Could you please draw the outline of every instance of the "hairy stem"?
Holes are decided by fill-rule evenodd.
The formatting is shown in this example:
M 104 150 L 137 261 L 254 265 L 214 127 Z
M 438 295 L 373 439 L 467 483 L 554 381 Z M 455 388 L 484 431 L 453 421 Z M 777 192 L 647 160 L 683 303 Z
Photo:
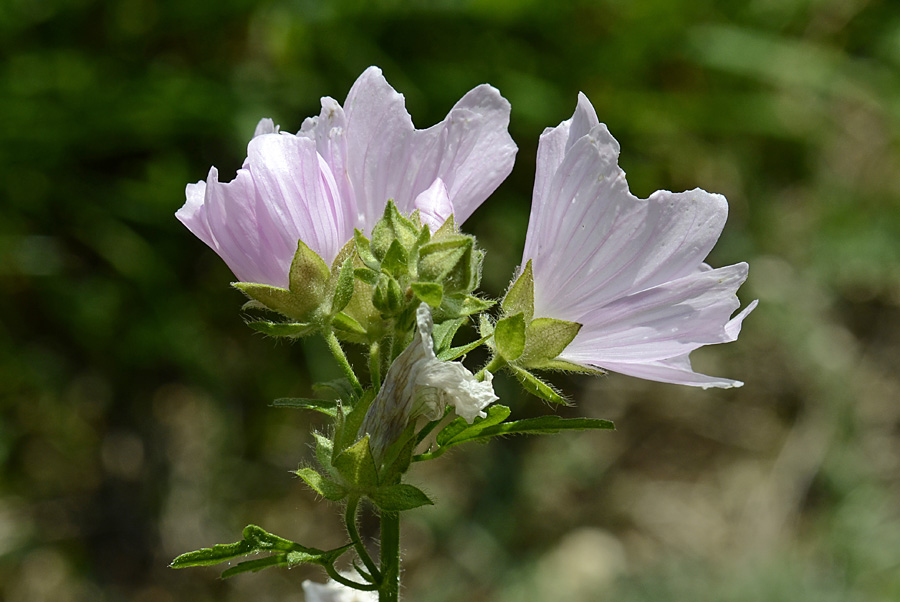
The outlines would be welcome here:
M 356 520 L 359 501 L 359 497 L 354 495 L 349 498 L 345 515 L 345 521 L 348 534 L 359 557 L 366 567 L 375 583 L 381 582 L 381 575 L 376 565 L 363 544 L 357 529 Z
M 334 332 L 329 330 L 325 335 L 325 339 L 330 351 L 336 360 L 345 376 L 347 377 L 357 395 L 361 395 L 363 391 L 362 387 Z
M 399 572 L 400 558 L 399 535 L 400 526 L 399 513 L 383 511 L 381 515 L 381 563 L 382 579 L 379 591 L 379 602 L 399 602 Z

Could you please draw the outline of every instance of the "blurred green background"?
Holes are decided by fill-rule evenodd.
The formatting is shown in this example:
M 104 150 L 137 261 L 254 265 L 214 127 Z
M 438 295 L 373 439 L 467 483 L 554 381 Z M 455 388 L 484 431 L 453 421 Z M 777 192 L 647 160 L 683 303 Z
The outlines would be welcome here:
M 746 381 L 743 389 L 702 391 L 623 377 L 552 379 L 578 402 L 561 413 L 614 419 L 618 431 L 502 441 L 461 450 L 412 471 L 412 477 L 438 504 L 410 512 L 404 526 L 406 600 L 415 601 L 900 601 L 900 8 L 888 0 L 417 1 L 1 0 L 0 19 L 0 599 L 8 601 L 300 601 L 300 581 L 324 577 L 312 567 L 219 580 L 216 568 L 175 571 L 166 566 L 177 553 L 236 538 L 249 521 L 316 548 L 342 543 L 339 516 L 287 472 L 311 458 L 309 430 L 323 426 L 316 416 L 266 407 L 274 397 L 309 395 L 312 382 L 336 374 L 319 344 L 269 341 L 245 328 L 226 265 L 174 219 L 187 182 L 198 181 L 216 164 L 226 180 L 239 166 L 257 119 L 267 116 L 295 131 L 326 94 L 341 100 L 364 67 L 376 63 L 405 98 L 418 127 L 435 124 L 467 89 L 490 81 L 512 102 L 511 132 L 520 148 L 514 173 L 466 225 L 487 251 L 485 287 L 500 294 L 521 257 L 539 133 L 571 115 L 579 89 L 586 93 L 623 148 L 621 162 L 635 194 L 702 187 L 729 197 L 731 217 L 709 263 L 719 266 L 746 259 L 752 270 L 741 300 L 761 299 L 737 343 L 695 353 L 697 369 Z M 499 378 L 497 392 L 520 415 L 552 411 Z

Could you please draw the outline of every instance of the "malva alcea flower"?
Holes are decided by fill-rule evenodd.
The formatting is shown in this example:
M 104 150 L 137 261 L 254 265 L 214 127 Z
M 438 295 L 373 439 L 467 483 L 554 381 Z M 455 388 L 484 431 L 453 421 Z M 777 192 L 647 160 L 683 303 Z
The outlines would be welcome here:
M 757 305 L 755 301 L 733 319 L 731 315 L 740 305 L 735 293 L 749 273 L 746 262 L 714 270 L 703 262 L 722 232 L 728 210 L 725 197 L 698 189 L 680 193 L 657 191 L 644 201 L 629 192 L 624 172 L 618 166 L 619 145 L 599 119 L 587 98 L 581 93 L 574 116 L 542 134 L 539 144 L 533 199 L 522 265 L 530 261 L 533 274 L 534 316 L 580 323 L 580 331 L 557 359 L 584 367 L 602 369 L 651 380 L 704 387 L 739 387 L 741 382 L 703 375 L 692 371 L 688 353 L 704 345 L 734 341 L 740 332 L 742 319 Z
M 222 258 L 240 281 L 287 288 L 288 271 L 300 240 L 330 265 L 357 227 L 367 234 L 382 214 L 390 198 L 405 215 L 419 209 L 422 220 L 434 229 L 452 213 L 460 224 L 498 187 L 512 169 L 516 148 L 507 131 L 510 106 L 494 87 L 482 84 L 464 95 L 441 123 L 424 130 L 416 130 L 405 107 L 404 98 L 389 85 L 378 68 L 370 67 L 354 83 L 343 106 L 331 98 L 323 97 L 321 115 L 305 120 L 298 134 L 279 132 L 271 120 L 261 121 L 248 147 L 248 157 L 232 182 L 220 183 L 217 169 L 212 168 L 206 181 L 187 185 L 185 204 L 175 216 Z

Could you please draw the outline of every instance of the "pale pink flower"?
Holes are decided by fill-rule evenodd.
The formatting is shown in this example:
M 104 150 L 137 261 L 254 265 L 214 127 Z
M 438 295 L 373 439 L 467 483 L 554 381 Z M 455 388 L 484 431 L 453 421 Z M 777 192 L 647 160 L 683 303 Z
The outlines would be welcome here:
M 516 148 L 507 131 L 510 106 L 494 87 L 482 84 L 458 101 L 442 122 L 424 130 L 415 130 L 402 96 L 388 84 L 377 67 L 370 67 L 353 83 L 343 107 L 334 99 L 323 97 L 321 115 L 306 120 L 297 135 L 280 132 L 270 119 L 261 121 L 248 147 L 248 157 L 232 182 L 220 183 L 217 169 L 211 168 L 207 180 L 186 186 L 186 204 L 175 214 L 191 231 L 220 255 L 239 280 L 287 288 L 289 268 L 300 239 L 330 264 L 357 227 L 367 233 L 382 214 L 387 201 L 392 198 L 401 212 L 408 214 L 418 208 L 425 224 L 435 228 L 453 212 L 457 224 L 463 222 L 496 188 L 512 170 Z
M 731 315 L 740 305 L 735 293 L 749 273 L 746 262 L 714 270 L 703 262 L 722 232 L 728 210 L 725 197 L 698 189 L 680 193 L 657 191 L 644 201 L 630 194 L 624 173 L 618 166 L 619 145 L 600 121 L 588 99 L 581 93 L 574 116 L 542 134 L 539 144 L 535 185 L 523 261 L 532 260 L 534 284 L 534 316 L 579 322 L 583 328 L 558 358 L 584 367 L 599 368 L 651 380 L 704 387 L 739 387 L 742 382 L 699 374 L 692 370 L 688 354 L 700 346 L 737 340 L 743 318 L 757 305 L 755 301 L 733 319 Z

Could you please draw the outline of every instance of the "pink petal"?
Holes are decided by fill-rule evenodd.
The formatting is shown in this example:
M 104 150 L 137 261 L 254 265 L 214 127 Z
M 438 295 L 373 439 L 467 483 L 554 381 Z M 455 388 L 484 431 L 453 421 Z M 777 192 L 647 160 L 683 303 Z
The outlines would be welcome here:
M 450 201 L 446 187 L 439 177 L 430 187 L 418 195 L 414 202 L 415 209 L 418 210 L 423 223 L 428 225 L 430 230 L 434 233 L 454 212 L 454 207 Z
M 260 220 L 265 228 L 265 236 L 290 245 L 290 258 L 296 251 L 297 240 L 301 240 L 330 264 L 342 247 L 352 236 L 352 215 L 349 207 L 342 203 L 330 168 L 318 154 L 314 140 L 288 134 L 259 136 L 249 144 L 248 157 L 253 175 L 261 196 L 265 200 L 259 211 L 267 217 Z
M 524 258 L 533 260 L 535 278 L 544 284 L 534 299 L 539 313 L 552 309 L 559 318 L 567 319 L 584 309 L 585 304 L 596 307 L 622 295 L 638 291 L 694 272 L 714 245 L 728 216 L 725 198 L 697 189 L 686 193 L 656 192 L 648 200 L 640 200 L 629 193 L 624 174 L 617 164 L 618 144 L 601 123 L 573 144 L 538 202 L 533 205 Z
M 559 357 L 578 364 L 599 365 L 606 361 L 646 361 L 663 359 L 685 354 L 703 345 L 733 341 L 733 327 L 725 327 L 739 303 L 734 293 L 747 277 L 748 265 L 743 263 L 724 268 L 701 272 L 614 300 L 604 307 L 588 311 L 575 321 L 583 324 L 582 330 Z
M 363 73 L 350 90 L 344 108 L 346 115 L 347 164 L 359 214 L 358 227 L 370 228 L 381 215 L 387 199 L 393 199 L 402 212 L 411 213 L 416 198 L 440 177 L 444 182 L 458 222 L 464 221 L 511 171 L 516 148 L 507 131 L 510 107 L 494 88 L 484 85 L 476 87 L 457 103 L 444 121 L 426 130 L 416 130 L 405 107 L 404 98 L 387 83 L 379 69 L 372 67 Z
M 741 387 L 744 383 L 740 381 L 704 375 L 693 371 L 688 356 L 684 355 L 679 357 L 656 361 L 636 363 L 608 362 L 602 367 L 611 371 L 643 379 L 668 383 L 700 387 L 704 389 L 713 388 L 734 388 Z

